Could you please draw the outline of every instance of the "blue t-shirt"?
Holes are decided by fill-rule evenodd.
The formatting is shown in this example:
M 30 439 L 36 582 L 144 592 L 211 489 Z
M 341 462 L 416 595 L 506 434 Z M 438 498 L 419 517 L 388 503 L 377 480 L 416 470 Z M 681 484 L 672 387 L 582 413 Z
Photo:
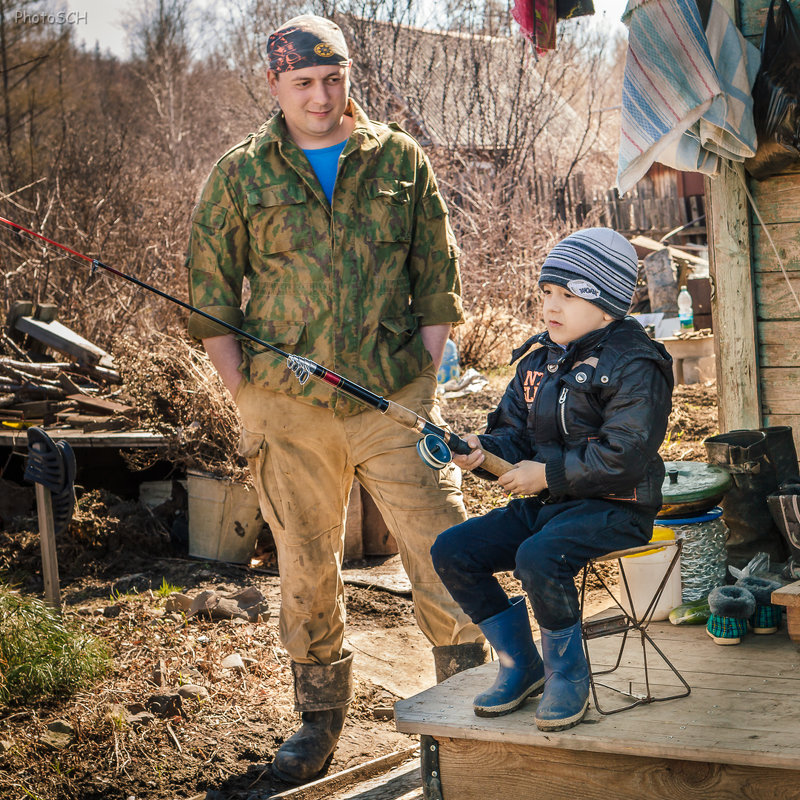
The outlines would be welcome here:
M 303 149 L 316 175 L 330 204 L 332 199 L 338 168 L 338 161 L 347 140 L 329 147 L 313 149 Z

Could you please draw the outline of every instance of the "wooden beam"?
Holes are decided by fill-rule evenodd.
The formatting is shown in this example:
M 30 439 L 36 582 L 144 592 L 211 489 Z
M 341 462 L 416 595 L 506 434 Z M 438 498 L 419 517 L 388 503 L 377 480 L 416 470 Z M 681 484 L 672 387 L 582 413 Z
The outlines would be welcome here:
M 737 797 L 784 800 L 797 797 L 798 771 L 678 760 L 666 758 L 560 750 L 556 747 L 525 746 L 506 743 L 450 739 L 440 739 L 440 765 L 443 797 L 464 800 L 547 798 L 551 800 L 606 800 L 610 797 L 620 800 L 718 800 Z
M 60 588 L 55 537 L 54 523 L 50 490 L 36 482 L 35 486 L 39 527 L 40 544 L 42 557 L 42 570 L 44 585 L 44 592 L 47 603 L 60 611 L 61 607 Z
M 55 320 L 48 322 L 43 322 L 24 315 L 18 319 L 15 324 L 16 329 L 28 335 L 47 346 L 69 355 L 84 364 L 92 366 L 98 365 L 108 368 L 113 368 L 113 361 L 111 355 L 99 347 Z
M 714 289 L 712 297 L 712 319 L 717 341 L 717 384 L 719 399 L 719 425 L 722 432 L 740 428 L 755 429 L 762 425 L 758 369 L 756 315 L 750 241 L 750 227 L 747 200 L 743 185 L 744 173 L 743 166 L 722 159 L 721 173 L 713 179 L 706 179 L 706 205 L 709 230 L 709 267 Z M 733 15 L 732 0 L 722 0 L 727 10 Z

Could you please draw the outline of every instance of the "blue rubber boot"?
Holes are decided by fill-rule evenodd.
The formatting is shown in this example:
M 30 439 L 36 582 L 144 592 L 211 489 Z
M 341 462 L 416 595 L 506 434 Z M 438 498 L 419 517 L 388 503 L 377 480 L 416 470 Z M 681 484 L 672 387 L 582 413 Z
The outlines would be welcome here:
M 542 648 L 545 670 L 544 692 L 535 712 L 535 719 L 538 729 L 545 731 L 556 731 L 568 729 L 578 724 L 587 710 L 590 685 L 590 674 L 583 648 L 580 621 L 571 627 L 553 632 L 541 627 Z
M 510 713 L 522 705 L 527 697 L 540 693 L 544 684 L 544 665 L 533 640 L 524 596 L 512 598 L 509 608 L 480 623 L 479 627 L 498 655 L 499 669 L 497 677 L 491 688 L 475 697 L 473 702 L 474 714 L 483 717 L 495 717 Z

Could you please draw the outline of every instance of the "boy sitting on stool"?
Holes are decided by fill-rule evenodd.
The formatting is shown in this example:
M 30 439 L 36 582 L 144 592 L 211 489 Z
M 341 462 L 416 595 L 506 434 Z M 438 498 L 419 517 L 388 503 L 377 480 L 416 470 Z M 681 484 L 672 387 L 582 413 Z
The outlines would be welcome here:
M 529 697 L 543 692 L 535 713 L 536 726 L 545 731 L 565 730 L 579 723 L 588 707 L 589 671 L 583 649 L 575 576 L 593 556 L 648 543 L 660 502 L 665 469 L 657 452 L 666 432 L 673 382 L 671 359 L 662 345 L 650 339 L 637 321 L 626 317 L 637 278 L 637 255 L 630 242 L 610 228 L 595 228 L 575 232 L 551 249 L 539 275 L 546 331 L 533 337 L 512 353 L 512 363 L 538 344 L 521 362 L 497 409 L 489 415 L 486 434 L 466 438 L 471 447 L 481 447 L 516 465 L 498 480 L 509 494 L 523 495 L 506 506 L 443 531 L 432 548 L 434 566 L 452 596 L 479 627 L 499 655 L 499 673 L 493 686 L 473 699 L 478 716 L 497 716 L 514 711 Z M 542 657 L 535 647 L 523 595 L 509 600 L 493 573 L 512 569 L 528 595 L 542 636 Z M 477 469 L 485 457 L 478 451 L 453 458 L 464 469 Z

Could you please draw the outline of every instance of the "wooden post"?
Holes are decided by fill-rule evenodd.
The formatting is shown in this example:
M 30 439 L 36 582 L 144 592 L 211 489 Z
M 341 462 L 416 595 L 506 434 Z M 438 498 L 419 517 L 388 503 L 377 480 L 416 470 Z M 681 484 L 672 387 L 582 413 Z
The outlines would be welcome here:
M 756 315 L 748 203 L 743 183 L 746 179 L 743 166 L 721 158 L 721 171 L 717 177 L 705 181 L 706 209 L 709 247 L 709 265 L 712 282 L 712 318 L 717 344 L 716 362 L 719 403 L 719 427 L 722 432 L 740 428 L 755 429 L 762 425 L 759 379 L 758 375 Z M 721 4 L 738 25 L 738 3 L 734 0 L 720 0 Z
M 60 590 L 54 524 L 50 490 L 37 482 L 35 486 L 42 558 L 42 569 L 45 598 L 48 603 L 58 610 L 61 610 Z

